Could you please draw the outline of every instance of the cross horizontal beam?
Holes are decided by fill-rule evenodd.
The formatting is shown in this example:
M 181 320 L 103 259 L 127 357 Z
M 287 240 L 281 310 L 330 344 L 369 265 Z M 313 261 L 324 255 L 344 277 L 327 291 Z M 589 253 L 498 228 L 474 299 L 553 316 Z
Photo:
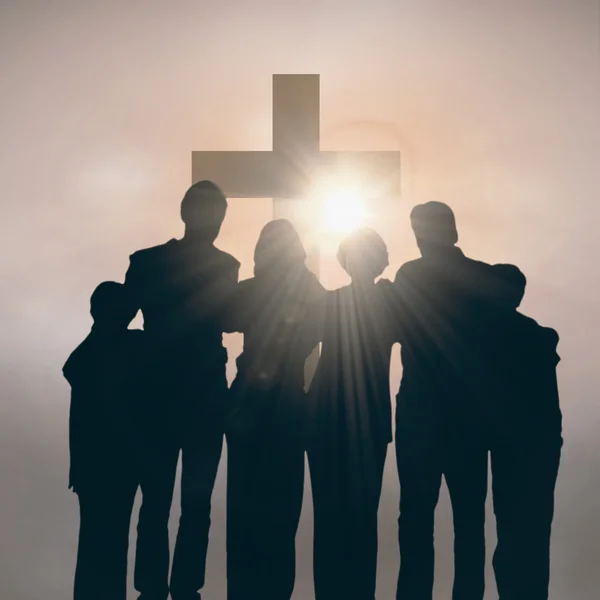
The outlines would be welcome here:
M 320 178 L 339 179 L 341 186 L 349 178 L 360 181 L 361 188 L 371 190 L 375 196 L 398 196 L 400 192 L 400 153 L 392 151 L 322 151 L 310 156 L 299 156 L 291 157 L 280 152 L 268 151 L 193 151 L 192 156 L 192 182 L 208 179 L 216 181 L 222 188 L 226 196 L 232 198 L 305 198 L 311 188 Z

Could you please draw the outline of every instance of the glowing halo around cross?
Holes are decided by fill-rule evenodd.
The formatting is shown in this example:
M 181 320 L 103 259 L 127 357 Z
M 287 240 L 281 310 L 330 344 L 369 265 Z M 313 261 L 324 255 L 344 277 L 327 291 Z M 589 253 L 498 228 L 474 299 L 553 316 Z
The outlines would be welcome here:
M 366 209 L 357 189 L 351 188 L 341 189 L 333 191 L 324 198 L 322 211 L 323 225 L 327 231 L 338 233 L 347 233 L 363 225 L 367 216 Z
M 367 208 L 367 200 L 360 185 L 339 183 L 335 182 L 320 184 L 312 195 L 312 199 L 315 204 L 319 218 L 319 229 L 325 234 L 344 235 L 356 229 L 365 225 L 369 215 Z

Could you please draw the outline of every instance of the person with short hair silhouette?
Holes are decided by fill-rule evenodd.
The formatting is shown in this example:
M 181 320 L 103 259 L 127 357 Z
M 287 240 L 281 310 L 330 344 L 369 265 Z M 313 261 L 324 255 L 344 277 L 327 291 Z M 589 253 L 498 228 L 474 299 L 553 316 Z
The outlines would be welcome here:
M 384 240 L 373 229 L 361 229 L 348 236 L 339 246 L 338 261 L 351 278 L 351 285 L 327 293 L 321 309 L 319 338 L 322 342 L 322 351 L 311 389 L 312 423 L 308 446 L 308 454 L 314 503 L 314 579 L 316 599 L 375 600 L 378 541 L 378 510 L 387 448 L 392 439 L 389 379 L 391 352 L 393 342 L 391 281 L 377 280 L 388 265 L 388 253 Z
M 466 257 L 457 246 L 458 236 L 454 213 L 447 205 L 439 202 L 429 202 L 415 207 L 409 217 L 422 258 L 405 263 L 397 273 L 395 281 L 403 373 L 397 400 L 396 423 L 396 457 L 401 489 L 399 525 L 399 540 L 401 560 L 397 592 L 398 600 L 416 599 L 431 600 L 434 577 L 434 515 L 443 476 L 446 481 L 453 509 L 455 578 L 452 596 L 454 600 L 482 600 L 484 594 L 485 548 L 484 528 L 488 462 L 484 401 L 485 364 L 479 350 L 482 332 L 490 318 L 493 280 L 491 266 Z
M 127 329 L 136 312 L 129 304 L 123 285 L 115 282 L 104 282 L 97 287 L 91 298 L 91 313 L 94 323 L 89 334 L 70 356 L 63 368 L 64 375 L 71 387 L 70 426 L 70 486 L 78 496 L 80 508 L 80 530 L 74 588 L 74 600 L 114 599 L 125 600 L 130 519 L 139 478 L 138 452 L 140 440 L 138 422 L 140 386 L 139 363 L 144 353 L 143 332 Z
M 540 326 L 537 322 L 518 311 L 525 292 L 526 278 L 516 266 L 503 264 L 493 266 L 499 285 L 498 300 L 499 308 L 498 321 L 489 339 L 490 359 L 494 375 L 490 382 L 495 400 L 491 421 L 490 445 L 493 499 L 497 530 L 497 542 L 493 563 L 500 600 L 548 600 L 551 527 L 554 509 L 554 490 L 559 467 L 562 443 L 562 422 L 556 374 L 556 367 L 560 359 L 556 351 L 559 338 L 555 330 Z
M 228 450 L 227 503 L 227 561 L 228 599 L 290 600 L 295 584 L 295 539 L 303 499 L 306 406 L 304 388 L 306 359 L 315 345 L 308 344 L 304 331 L 310 308 L 326 293 L 317 278 L 305 265 L 306 254 L 297 232 L 288 220 L 270 221 L 262 230 L 254 254 L 254 278 L 239 282 L 233 328 L 244 334 L 244 348 L 237 361 L 238 372 L 231 389 L 233 401 L 226 429 Z
M 227 355 L 221 336 L 227 328 L 229 302 L 236 289 L 240 264 L 237 260 L 214 246 L 226 213 L 227 202 L 223 193 L 213 182 L 201 181 L 188 189 L 181 204 L 181 217 L 185 225 L 185 233 L 182 239 L 137 252 L 132 255 L 125 283 L 136 308 L 141 309 L 151 357 L 148 367 L 148 378 L 153 391 L 148 398 L 147 416 L 152 444 L 147 456 L 149 465 L 141 482 L 143 498 L 139 517 L 135 577 L 135 586 L 143 600 L 166 600 L 169 591 L 173 600 L 196 600 L 204 583 L 210 521 L 211 497 L 222 450 L 227 391 L 226 369 Z M 169 544 L 168 525 L 179 453 L 182 457 L 181 514 L 169 585 Z

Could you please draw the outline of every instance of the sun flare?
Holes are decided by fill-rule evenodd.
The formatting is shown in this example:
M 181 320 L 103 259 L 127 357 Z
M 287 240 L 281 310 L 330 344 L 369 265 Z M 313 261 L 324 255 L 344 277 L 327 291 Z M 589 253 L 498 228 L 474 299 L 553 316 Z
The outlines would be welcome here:
M 345 234 L 350 232 L 364 224 L 367 216 L 366 206 L 358 188 L 349 187 L 332 189 L 323 194 L 322 201 L 322 225 L 325 231 L 338 234 Z

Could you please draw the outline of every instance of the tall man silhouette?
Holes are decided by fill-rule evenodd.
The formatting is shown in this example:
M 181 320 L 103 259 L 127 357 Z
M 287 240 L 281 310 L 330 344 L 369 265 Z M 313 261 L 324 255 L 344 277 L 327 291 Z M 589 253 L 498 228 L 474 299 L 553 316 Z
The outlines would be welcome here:
M 135 576 L 135 586 L 143 600 L 166 600 L 170 590 L 172 600 L 200 599 L 199 591 L 204 585 L 206 556 L 210 523 L 210 502 L 223 444 L 223 425 L 227 387 L 225 370 L 227 355 L 222 343 L 222 334 L 226 327 L 226 308 L 238 282 L 239 262 L 214 246 L 227 210 L 226 198 L 216 184 L 202 180 L 187 191 L 181 205 L 181 217 L 185 225 L 184 238 L 134 253 L 124 282 L 136 306 L 141 309 L 151 355 L 148 373 L 152 385 L 145 416 L 148 444 L 146 465 L 141 481 L 143 497 L 139 520 Z M 182 458 L 181 514 L 169 587 L 169 551 L 168 524 L 177 464 L 180 451 Z
M 411 214 L 411 223 L 421 255 L 419 259 L 404 264 L 397 273 L 395 284 L 399 298 L 400 337 L 403 368 L 403 376 L 397 400 L 396 454 L 401 488 L 399 535 L 401 558 L 397 595 L 398 600 L 431 600 L 434 574 L 434 514 L 443 475 L 448 487 L 452 504 L 455 535 L 455 577 L 453 600 L 482 600 L 484 592 L 485 542 L 484 535 L 485 503 L 487 488 L 487 449 L 482 427 L 483 420 L 479 403 L 483 372 L 479 367 L 476 339 L 482 330 L 491 266 L 466 257 L 456 245 L 458 238 L 454 214 L 446 204 L 430 202 L 415 207 Z

